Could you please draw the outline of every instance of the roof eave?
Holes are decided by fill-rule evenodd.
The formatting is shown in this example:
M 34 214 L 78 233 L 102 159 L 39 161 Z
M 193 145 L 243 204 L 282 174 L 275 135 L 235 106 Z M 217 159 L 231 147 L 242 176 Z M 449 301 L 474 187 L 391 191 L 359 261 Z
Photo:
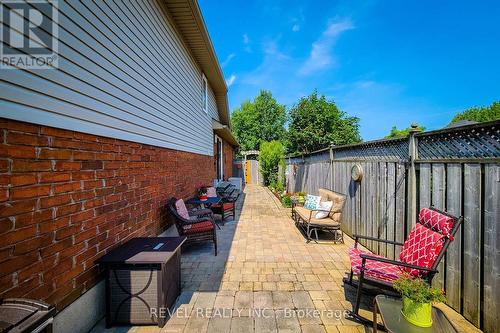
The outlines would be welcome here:
M 190 50 L 193 57 L 200 67 L 214 92 L 219 116 L 221 123 L 230 126 L 229 115 L 229 110 L 227 98 L 227 86 L 212 43 L 200 9 L 196 0 L 163 0 L 163 1 L 179 33 Z

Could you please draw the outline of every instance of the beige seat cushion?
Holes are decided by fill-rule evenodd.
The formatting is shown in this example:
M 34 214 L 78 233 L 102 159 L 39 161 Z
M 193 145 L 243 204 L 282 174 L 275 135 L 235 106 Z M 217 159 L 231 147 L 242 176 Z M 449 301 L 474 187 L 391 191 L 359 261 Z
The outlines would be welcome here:
M 320 188 L 319 190 L 319 194 L 322 198 L 322 201 L 333 201 L 333 205 L 330 213 L 330 217 L 332 217 L 337 213 L 341 213 L 343 207 L 346 200 L 346 196 L 329 190 Z
M 340 213 L 336 213 L 327 218 L 319 219 L 315 218 L 315 214 L 313 213 L 311 218 L 311 210 L 305 208 L 300 206 L 296 206 L 298 207 L 295 207 L 295 211 L 301 218 L 303 220 L 312 224 L 317 225 L 328 227 L 335 227 L 340 226 L 340 222 L 339 224 L 341 214 Z

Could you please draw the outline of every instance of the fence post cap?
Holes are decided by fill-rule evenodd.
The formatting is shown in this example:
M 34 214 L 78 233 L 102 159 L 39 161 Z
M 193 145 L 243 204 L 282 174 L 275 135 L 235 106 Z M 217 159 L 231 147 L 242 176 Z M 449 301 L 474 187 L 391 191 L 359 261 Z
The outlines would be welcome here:
M 420 132 L 421 130 L 420 131 L 419 127 L 417 123 L 413 123 L 410 126 L 410 128 L 409 132 L 411 133 Z

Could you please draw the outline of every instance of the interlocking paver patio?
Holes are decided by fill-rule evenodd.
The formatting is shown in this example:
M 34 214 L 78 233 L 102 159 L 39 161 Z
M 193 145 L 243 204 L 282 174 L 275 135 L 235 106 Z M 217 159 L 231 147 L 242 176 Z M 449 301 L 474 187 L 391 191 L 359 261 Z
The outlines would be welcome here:
M 154 332 L 258 332 L 335 332 L 371 332 L 370 328 L 343 318 L 344 311 L 352 308 L 351 302 L 354 298 L 354 290 L 348 286 L 345 290 L 341 279 L 350 267 L 347 251 L 353 240 L 345 236 L 345 244 L 336 244 L 332 242 L 306 243 L 304 237 L 292 222 L 289 210 L 283 208 L 268 189 L 254 185 L 248 185 L 237 204 L 237 215 L 234 221 L 226 223 L 218 232 L 219 252 L 215 257 L 211 243 L 194 245 L 185 249 L 182 255 L 182 292 L 176 307 L 181 310 L 180 316 L 174 315 L 162 329 L 149 327 Z M 371 312 L 361 309 L 361 313 L 371 319 Z M 138 332 L 136 327 L 131 327 L 127 332 Z M 370 307 L 365 300 L 365 308 Z

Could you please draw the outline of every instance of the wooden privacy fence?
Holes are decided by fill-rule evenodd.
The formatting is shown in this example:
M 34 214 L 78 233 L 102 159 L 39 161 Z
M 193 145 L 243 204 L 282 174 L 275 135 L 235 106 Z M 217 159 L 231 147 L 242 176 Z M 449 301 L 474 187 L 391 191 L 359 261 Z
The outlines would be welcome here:
M 316 193 L 320 187 L 328 188 L 348 195 L 343 217 L 343 229 L 348 235 L 359 234 L 402 242 L 415 224 L 418 212 L 421 207 L 433 206 L 458 216 L 463 214 L 464 222 L 440 266 L 433 283 L 446 291 L 448 304 L 474 324 L 488 333 L 500 332 L 499 308 L 500 298 L 500 223 L 499 215 L 500 199 L 500 121 L 496 121 L 422 133 L 412 132 L 408 138 L 372 141 L 360 144 L 329 148 L 306 156 L 286 157 L 286 191 Z M 393 259 L 399 256 L 399 247 L 367 241 L 362 244 L 376 253 Z M 356 163 L 363 169 L 363 179 L 359 182 L 351 181 L 351 169 Z

